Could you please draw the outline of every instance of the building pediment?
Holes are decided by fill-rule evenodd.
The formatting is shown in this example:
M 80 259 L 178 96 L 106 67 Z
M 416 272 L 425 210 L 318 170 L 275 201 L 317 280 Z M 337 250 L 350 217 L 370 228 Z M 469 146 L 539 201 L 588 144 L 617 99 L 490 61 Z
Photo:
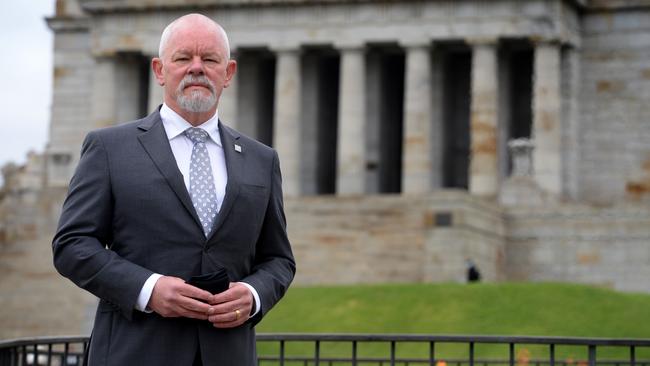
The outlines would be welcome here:
M 77 0 L 84 10 L 91 13 L 111 12 L 122 11 L 139 11 L 164 8 L 218 7 L 262 6 L 302 4 L 308 5 L 334 3 L 355 3 L 374 2 L 371 0 L 190 0 L 158 0 L 154 1 L 148 0 Z M 650 6 L 650 0 L 621 0 L 617 1 L 601 0 L 568 0 L 572 3 L 580 7 L 615 8 L 633 6 Z M 388 0 L 385 2 L 399 2 L 401 1 Z M 408 2 L 411 0 L 403 0 L 400 2 Z
M 287 5 L 337 3 L 355 3 L 370 2 L 370 0 L 271 0 L 194 0 L 190 1 L 184 0 L 158 0 L 154 1 L 142 0 L 78 0 L 82 8 L 86 11 L 92 13 L 126 11 L 138 11 L 154 9 L 167 8 L 226 7 L 230 7 L 276 5 Z

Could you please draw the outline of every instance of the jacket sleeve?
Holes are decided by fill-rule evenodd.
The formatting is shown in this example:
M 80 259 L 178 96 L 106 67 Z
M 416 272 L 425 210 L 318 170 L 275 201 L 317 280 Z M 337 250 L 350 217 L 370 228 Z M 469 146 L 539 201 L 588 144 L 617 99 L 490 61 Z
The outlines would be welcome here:
M 64 203 L 57 230 L 52 242 L 54 265 L 60 274 L 68 278 L 77 285 L 118 308 L 127 319 L 131 319 L 137 297 L 144 283 L 152 272 L 121 257 L 110 249 L 112 238 L 113 200 L 111 185 L 109 157 L 98 132 L 91 132 L 84 141 L 78 166 L 71 180 L 67 197 Z
M 251 275 L 241 280 L 254 287 L 260 296 L 261 304 L 261 309 L 250 321 L 254 324 L 258 323 L 269 310 L 282 298 L 293 279 L 296 269 L 295 261 L 292 252 L 286 230 L 286 220 L 283 207 L 282 180 L 277 152 L 274 151 L 271 181 L 271 191 L 260 236 L 256 244 L 256 253 Z

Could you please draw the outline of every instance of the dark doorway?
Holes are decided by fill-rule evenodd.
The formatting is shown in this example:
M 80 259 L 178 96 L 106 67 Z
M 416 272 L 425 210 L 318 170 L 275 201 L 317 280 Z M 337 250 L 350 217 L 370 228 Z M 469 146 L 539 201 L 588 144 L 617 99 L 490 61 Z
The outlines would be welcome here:
M 472 58 L 471 51 L 467 46 L 460 44 L 453 44 L 441 46 L 441 51 L 443 74 L 443 108 L 444 130 L 443 177 L 443 187 L 468 189 L 468 184 L 470 156 L 470 126 L 471 80 L 471 64 Z
M 301 151 L 303 155 L 301 171 L 303 186 L 303 194 L 334 194 L 336 183 L 337 149 L 338 119 L 338 104 L 340 56 L 332 47 L 310 47 L 304 49 L 301 62 L 302 84 L 302 128 L 301 132 L 303 144 Z
M 372 46 L 368 52 L 367 67 L 367 82 L 368 122 L 367 126 L 368 136 L 368 191 L 378 193 L 401 193 L 402 167 L 403 125 L 403 112 L 405 57 L 404 51 L 399 47 L 391 45 L 385 46 Z
M 237 76 L 238 80 L 237 95 L 237 126 L 241 132 L 254 138 L 267 145 L 272 146 L 273 140 L 274 95 L 275 75 L 275 56 L 266 49 L 245 49 L 239 51 L 236 58 L 238 65 Z
M 137 52 L 119 52 L 116 57 L 115 66 L 115 76 L 116 90 L 119 89 L 115 94 L 116 117 L 117 122 L 121 122 L 138 119 L 148 115 L 149 85 L 150 74 L 151 70 L 150 65 L 150 59 L 142 54 Z M 120 88 L 124 85 L 131 85 L 127 88 Z

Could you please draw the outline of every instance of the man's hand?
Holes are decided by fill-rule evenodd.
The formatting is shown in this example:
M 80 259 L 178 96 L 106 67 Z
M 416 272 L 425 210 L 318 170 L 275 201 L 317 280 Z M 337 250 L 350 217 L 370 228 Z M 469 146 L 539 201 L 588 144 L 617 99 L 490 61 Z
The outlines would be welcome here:
M 208 319 L 208 310 L 211 306 L 204 302 L 211 300 L 211 294 L 208 292 L 187 284 L 181 278 L 166 276 L 159 278 L 154 287 L 148 305 L 149 308 L 164 317 L 184 317 L 204 320 Z
M 248 320 L 254 301 L 253 296 L 249 289 L 244 285 L 240 283 L 230 283 L 229 289 L 221 293 L 212 296 L 208 302 L 212 305 L 208 311 L 209 316 L 208 320 L 212 323 L 214 327 L 221 328 L 231 328 L 239 326 Z

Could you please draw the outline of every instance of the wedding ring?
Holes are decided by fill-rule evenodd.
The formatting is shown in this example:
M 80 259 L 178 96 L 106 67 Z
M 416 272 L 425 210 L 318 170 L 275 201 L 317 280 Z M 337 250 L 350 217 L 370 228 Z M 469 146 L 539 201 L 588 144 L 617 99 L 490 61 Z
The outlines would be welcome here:
M 235 320 L 238 320 L 240 317 L 241 313 L 239 309 L 238 309 L 236 310 L 235 311 Z

